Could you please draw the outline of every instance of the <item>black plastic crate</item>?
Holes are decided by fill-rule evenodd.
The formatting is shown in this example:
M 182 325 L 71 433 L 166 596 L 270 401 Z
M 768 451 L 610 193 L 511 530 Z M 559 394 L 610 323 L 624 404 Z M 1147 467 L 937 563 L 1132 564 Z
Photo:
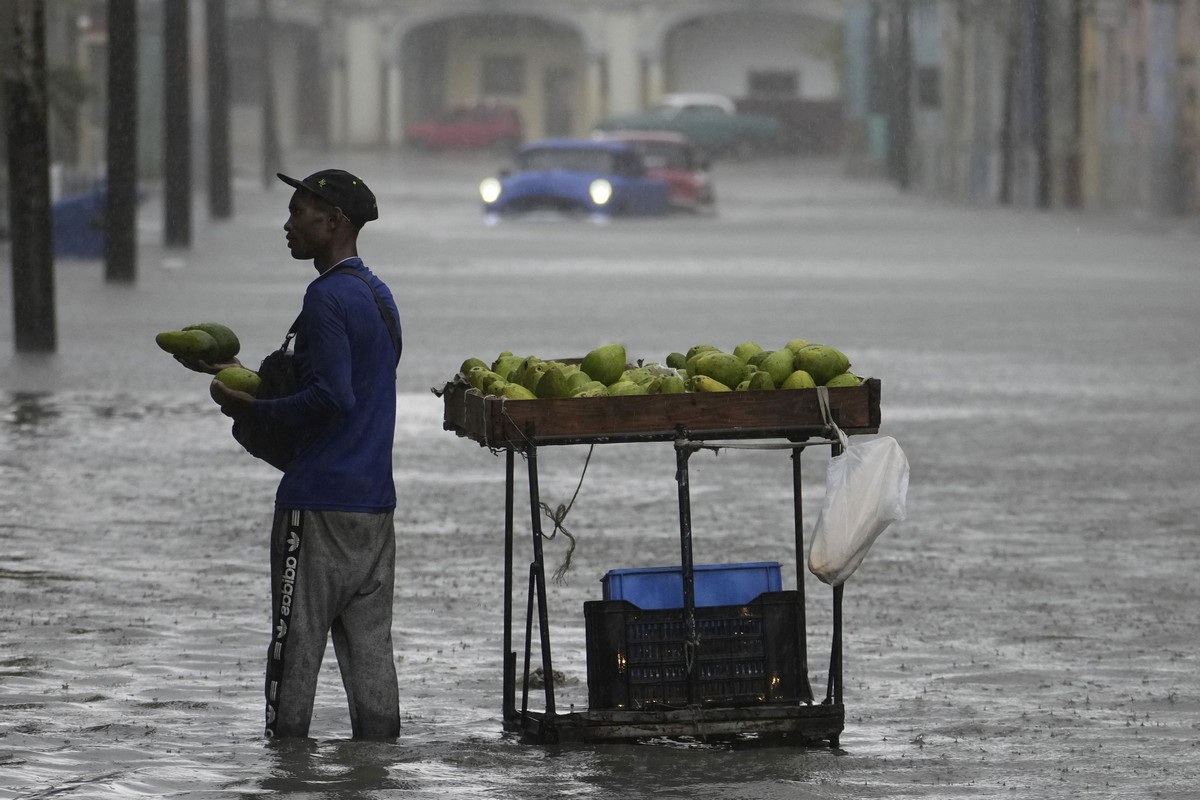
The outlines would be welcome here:
M 776 703 L 795 703 L 801 700 L 802 673 L 799 593 L 794 591 L 766 592 L 744 605 L 699 607 L 694 610 L 698 643 L 692 658 L 697 677 L 696 704 L 707 706 L 743 706 Z M 584 607 L 586 631 L 589 704 L 592 709 L 641 709 L 661 707 L 683 708 L 689 705 L 687 629 L 683 609 L 642 609 L 624 600 L 585 602 Z

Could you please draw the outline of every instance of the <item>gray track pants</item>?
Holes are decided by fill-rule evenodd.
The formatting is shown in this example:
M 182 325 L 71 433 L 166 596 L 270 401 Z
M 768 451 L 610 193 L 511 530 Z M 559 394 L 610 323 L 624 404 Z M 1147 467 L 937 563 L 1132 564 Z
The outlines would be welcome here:
M 398 689 L 391 635 L 394 579 L 395 539 L 392 512 L 377 514 L 276 509 L 272 530 L 271 558 L 273 629 L 267 662 L 266 691 L 266 735 L 273 737 L 303 737 L 308 735 L 319 671 L 330 632 L 348 701 L 353 738 L 395 738 L 400 732 Z

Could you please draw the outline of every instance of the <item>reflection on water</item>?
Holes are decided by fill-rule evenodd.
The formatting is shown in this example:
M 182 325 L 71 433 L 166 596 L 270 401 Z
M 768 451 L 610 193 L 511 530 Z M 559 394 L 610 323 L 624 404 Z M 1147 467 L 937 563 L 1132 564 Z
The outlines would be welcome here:
M 417 784 L 392 775 L 388 766 L 399 760 L 400 749 L 398 745 L 353 741 L 330 742 L 319 746 L 314 740 L 280 740 L 266 744 L 270 765 L 269 774 L 261 779 L 260 785 L 263 791 L 293 795 L 304 792 L 312 792 L 330 800 L 371 796 L 378 792 L 395 792 L 415 789 Z
M 53 396 L 45 393 L 13 393 L 11 397 L 11 401 L 5 406 L 3 414 L 0 418 L 6 426 L 10 426 L 18 429 L 32 429 L 31 432 L 35 432 L 41 423 L 55 419 L 59 416 L 59 412 L 54 403 Z

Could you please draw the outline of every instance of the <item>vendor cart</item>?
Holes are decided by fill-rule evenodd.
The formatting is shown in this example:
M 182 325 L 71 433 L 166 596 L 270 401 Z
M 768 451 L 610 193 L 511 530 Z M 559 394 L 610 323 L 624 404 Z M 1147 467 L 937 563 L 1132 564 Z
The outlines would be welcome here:
M 514 400 L 482 395 L 459 376 L 438 392 L 444 400 L 444 428 L 505 455 L 506 472 L 503 628 L 503 722 L 505 729 L 538 743 L 624 741 L 662 737 L 717 739 L 758 738 L 837 746 L 844 724 L 841 637 L 841 585 L 832 589 L 832 637 L 826 693 L 817 703 L 809 682 L 803 570 L 804 554 L 800 456 L 806 447 L 820 445 L 842 450 L 834 425 L 847 435 L 878 433 L 880 383 L 872 378 L 855 387 L 560 399 Z M 565 712 L 557 708 L 546 587 L 538 476 L 538 450 L 545 446 L 670 441 L 676 450 L 682 587 L 680 608 L 647 610 L 621 600 L 586 602 L 589 709 Z M 700 449 L 751 445 L 790 452 L 792 469 L 797 589 L 767 593 L 735 606 L 696 607 L 688 470 L 689 457 Z M 532 529 L 532 560 L 529 566 L 519 704 L 517 652 L 514 648 L 514 479 L 517 453 L 526 461 Z M 540 669 L 531 670 L 535 618 L 540 639 Z M 540 709 L 530 708 L 531 690 L 540 688 L 545 697 Z M 540 686 L 533 686 L 533 672 L 540 672 Z

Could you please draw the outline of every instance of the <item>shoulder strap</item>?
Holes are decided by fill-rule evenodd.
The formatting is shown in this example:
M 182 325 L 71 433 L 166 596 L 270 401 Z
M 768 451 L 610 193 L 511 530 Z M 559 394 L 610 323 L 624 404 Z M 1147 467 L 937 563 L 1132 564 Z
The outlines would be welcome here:
M 375 300 L 377 307 L 390 335 L 396 355 L 397 364 L 401 356 L 402 346 L 402 340 L 395 317 L 368 280 L 351 267 L 347 266 L 339 266 L 324 274 L 336 273 L 352 275 L 362 281 L 370 291 Z

